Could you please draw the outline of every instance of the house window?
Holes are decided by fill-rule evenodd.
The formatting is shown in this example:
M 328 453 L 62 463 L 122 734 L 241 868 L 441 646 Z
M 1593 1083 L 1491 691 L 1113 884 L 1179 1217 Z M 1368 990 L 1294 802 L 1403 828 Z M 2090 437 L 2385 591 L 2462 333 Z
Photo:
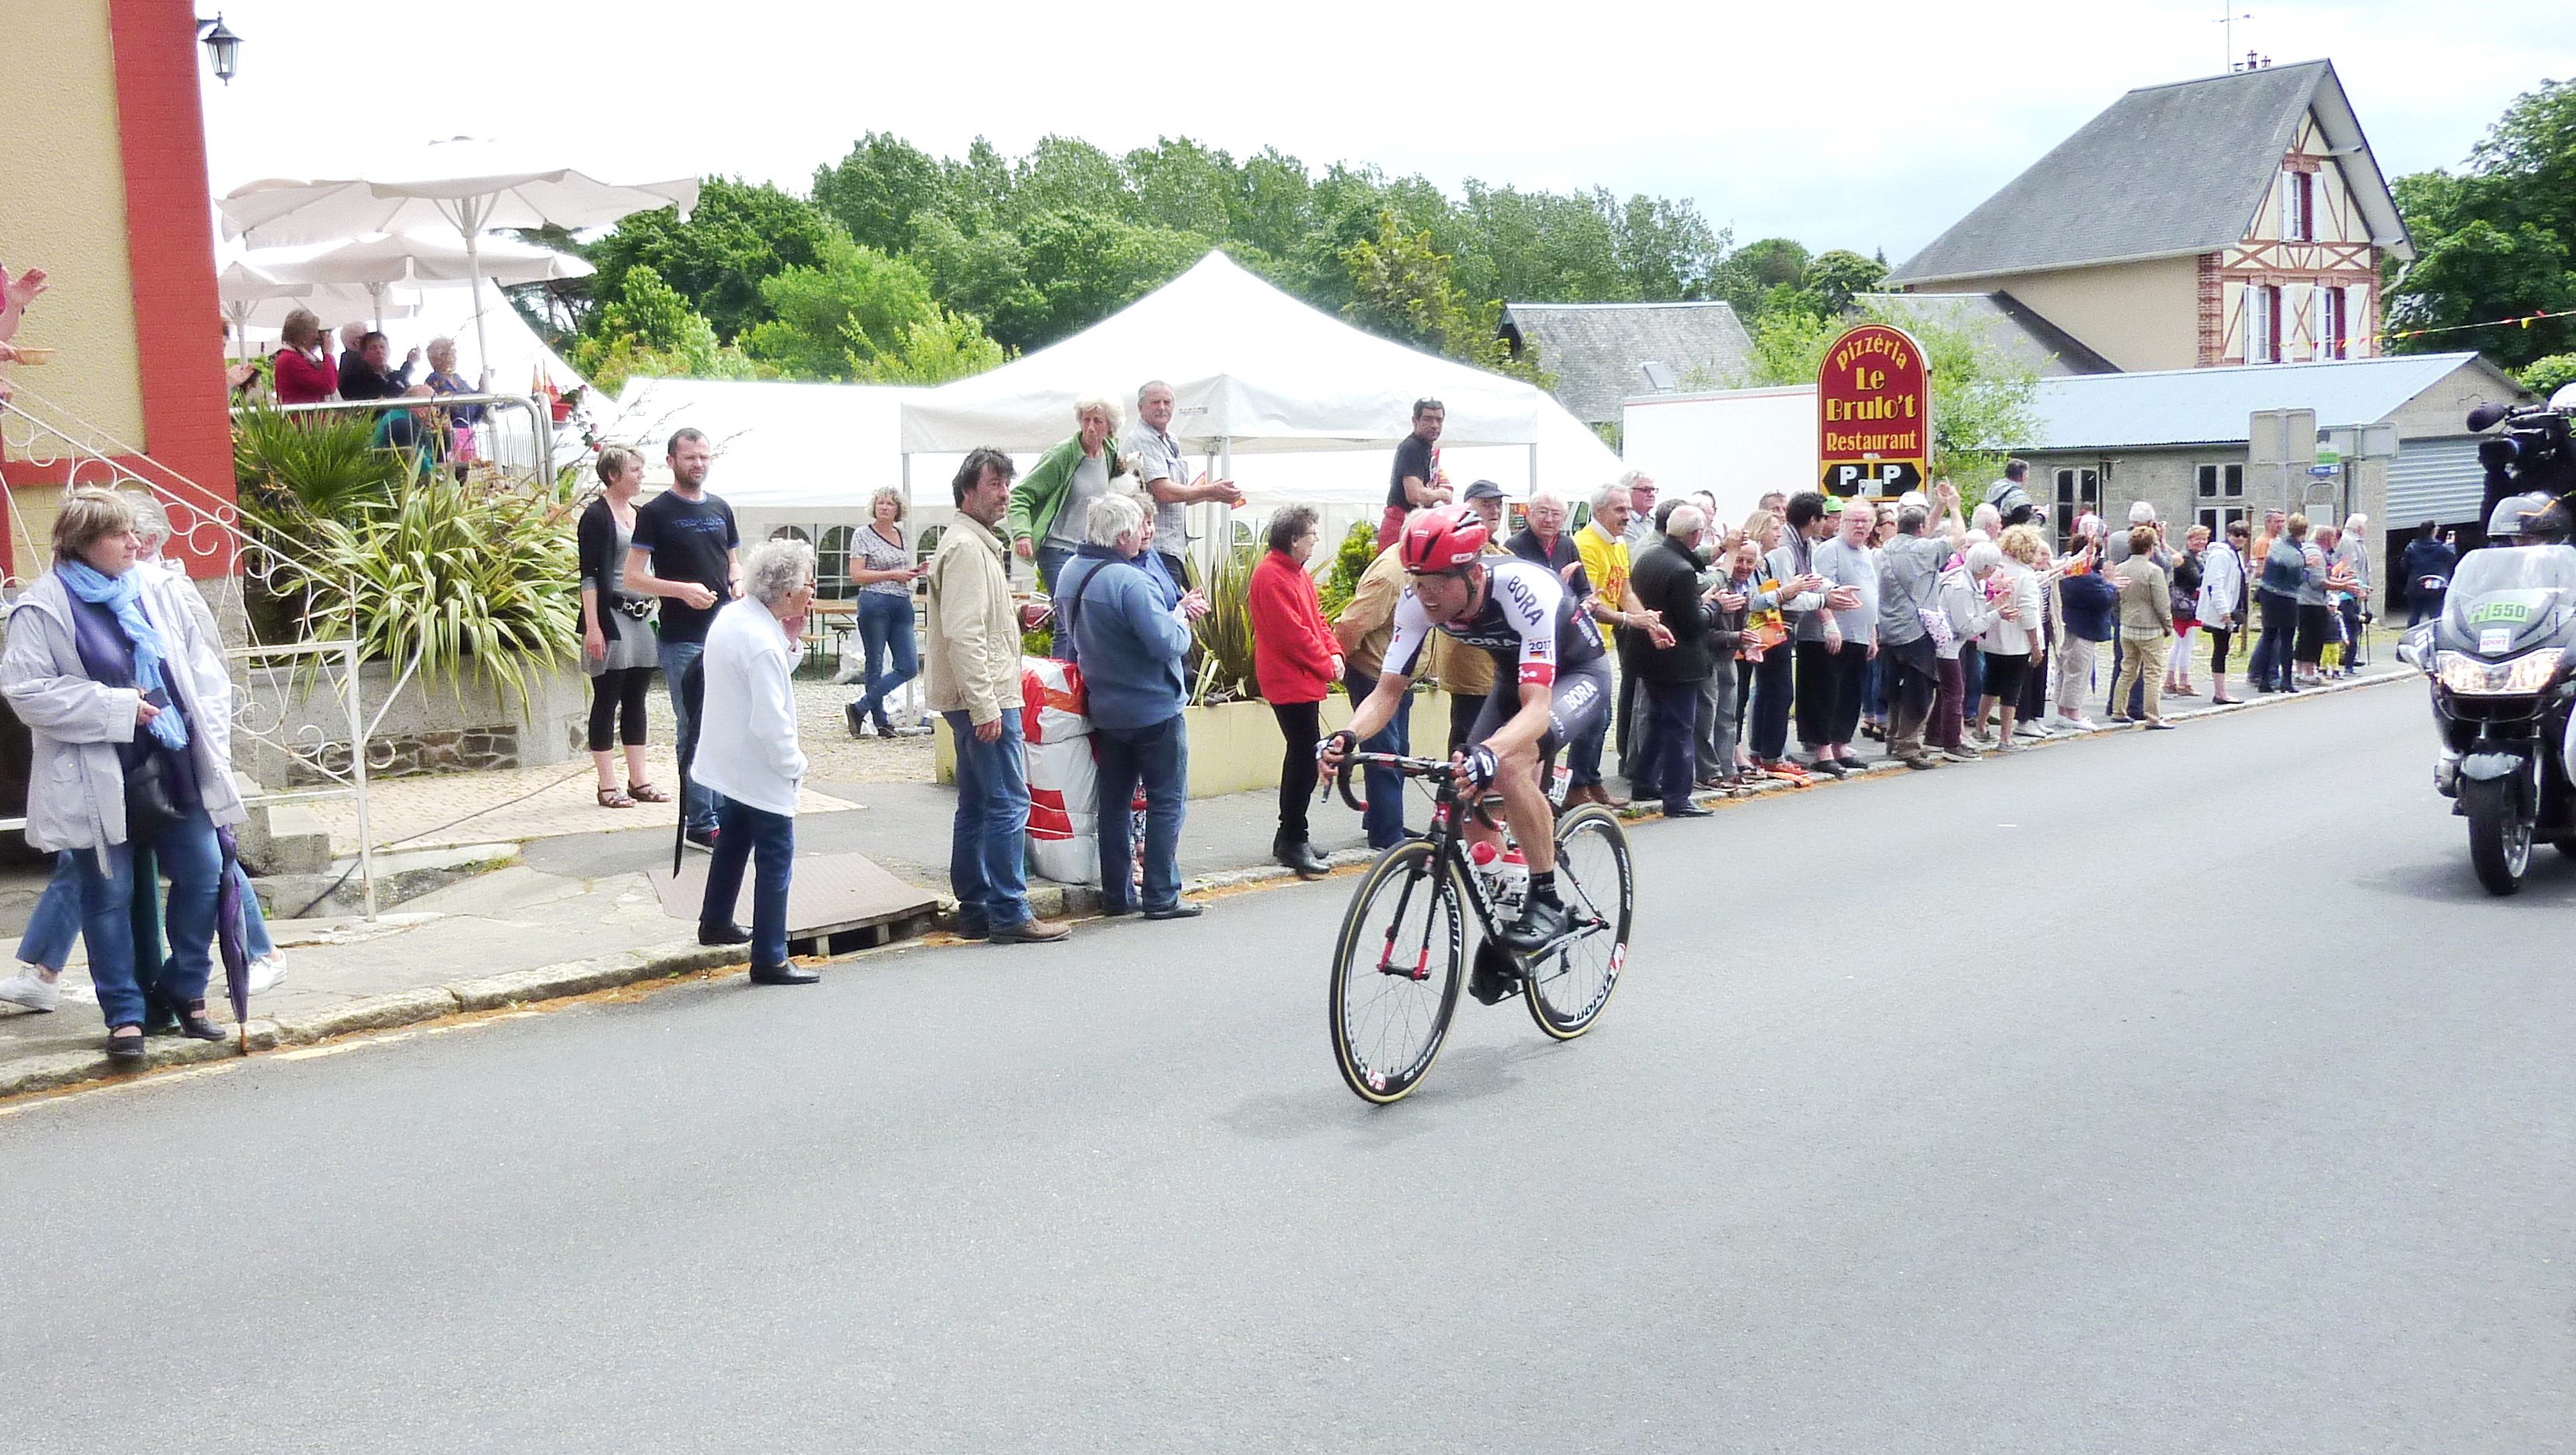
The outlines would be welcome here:
M 2279 362 L 2282 318 L 2282 289 L 2276 285 L 2249 285 L 2245 290 L 2245 361 L 2250 364 Z
M 2245 467 L 2242 463 L 2202 464 L 2197 467 L 2197 497 L 2204 502 L 2226 499 L 2242 499 Z
M 2283 236 L 2286 241 L 2311 241 L 2314 237 L 2314 175 L 2306 172 L 2292 172 L 2285 175 Z
M 2347 345 L 2348 331 L 2348 300 L 2343 288 L 2324 288 L 2326 314 L 2324 344 L 2326 358 L 2343 359 L 2349 357 Z
M 2073 524 L 2079 515 L 2099 512 L 2099 473 L 2096 469 L 2068 467 L 2055 470 L 2055 508 L 2052 518 L 2062 541 L 2071 535 Z
M 2207 529 L 2213 542 L 2224 541 L 2227 524 L 2241 520 L 2251 522 L 2250 511 L 2244 507 L 2217 507 L 2203 506 L 2196 511 L 2196 522 Z

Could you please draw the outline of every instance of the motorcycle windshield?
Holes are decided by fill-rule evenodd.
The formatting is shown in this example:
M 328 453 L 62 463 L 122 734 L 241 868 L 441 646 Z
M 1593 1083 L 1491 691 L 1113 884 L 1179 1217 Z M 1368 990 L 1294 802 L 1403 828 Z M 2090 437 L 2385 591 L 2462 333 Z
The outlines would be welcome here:
M 2519 649 L 2559 630 L 2576 607 L 2576 547 L 2556 546 L 2492 547 L 2475 550 L 2461 560 L 2452 582 L 2443 618 L 2444 635 L 2459 646 L 2488 656 Z

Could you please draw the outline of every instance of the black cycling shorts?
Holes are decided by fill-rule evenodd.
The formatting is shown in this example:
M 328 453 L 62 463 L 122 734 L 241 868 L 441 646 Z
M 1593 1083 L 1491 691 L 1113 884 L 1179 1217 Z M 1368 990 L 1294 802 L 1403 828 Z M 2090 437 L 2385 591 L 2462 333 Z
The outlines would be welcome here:
M 1569 745 L 1606 725 L 1613 696 L 1610 660 L 1605 655 L 1577 665 L 1560 667 L 1551 686 L 1549 727 L 1538 745 L 1539 758 L 1544 762 Z M 1470 745 L 1482 744 L 1520 710 L 1520 685 L 1508 671 L 1497 670 L 1496 682 L 1466 739 Z

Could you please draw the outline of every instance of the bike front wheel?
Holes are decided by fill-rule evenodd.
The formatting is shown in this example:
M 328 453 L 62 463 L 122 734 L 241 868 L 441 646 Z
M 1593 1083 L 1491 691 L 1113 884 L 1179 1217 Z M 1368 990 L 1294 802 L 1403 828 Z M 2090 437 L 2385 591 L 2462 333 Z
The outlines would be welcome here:
M 1543 1032 L 1562 1041 L 1582 1034 L 1597 1018 L 1611 996 L 1624 965 L 1633 909 L 1633 873 L 1628 844 L 1617 816 L 1599 805 L 1586 805 L 1558 818 L 1556 833 L 1557 890 L 1576 931 L 1562 946 L 1529 965 L 1524 978 L 1525 997 L 1532 1017 Z
M 1328 1011 L 1338 1067 L 1353 1092 L 1373 1104 L 1392 1103 L 1410 1093 L 1430 1068 L 1444 1041 L 1462 983 L 1464 932 L 1460 895 L 1432 843 L 1411 839 L 1380 855 L 1356 890 L 1337 937 Z

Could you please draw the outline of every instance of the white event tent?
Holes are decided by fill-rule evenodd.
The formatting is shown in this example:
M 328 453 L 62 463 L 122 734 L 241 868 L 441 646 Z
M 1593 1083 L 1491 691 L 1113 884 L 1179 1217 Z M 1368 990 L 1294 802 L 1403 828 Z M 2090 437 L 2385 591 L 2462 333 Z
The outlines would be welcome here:
M 1108 395 L 1132 418 L 1135 390 L 1150 378 L 1170 383 L 1177 403 L 1171 432 L 1187 449 L 1206 454 L 1211 474 L 1239 481 L 1255 509 L 1292 500 L 1322 508 L 1333 540 L 1351 519 L 1372 519 L 1385 500 L 1393 446 L 1409 432 L 1412 401 L 1438 397 L 1447 408 L 1441 462 L 1453 481 L 1493 478 L 1518 500 L 1543 481 L 1570 498 L 1610 481 L 1621 468 L 1617 455 L 1545 392 L 1531 385 L 1391 343 L 1331 317 L 1264 282 L 1217 250 L 1162 288 L 1082 333 L 997 369 L 926 392 L 902 404 L 902 443 L 909 481 L 913 455 L 936 454 L 948 461 L 976 446 L 1039 452 L 1073 433 L 1073 403 L 1087 395 Z

